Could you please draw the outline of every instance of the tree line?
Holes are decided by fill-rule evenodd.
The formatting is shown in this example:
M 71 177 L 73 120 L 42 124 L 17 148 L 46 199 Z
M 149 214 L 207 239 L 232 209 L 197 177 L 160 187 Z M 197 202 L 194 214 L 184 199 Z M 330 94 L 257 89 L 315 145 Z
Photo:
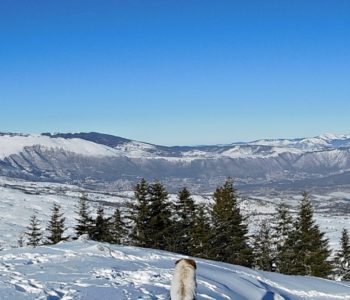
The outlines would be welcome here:
M 309 194 L 303 193 L 296 216 L 293 217 L 287 205 L 282 203 L 273 219 L 259 223 L 255 234 L 249 236 L 247 220 L 242 214 L 239 207 L 237 190 L 234 188 L 232 179 L 228 178 L 223 185 L 217 188 L 213 194 L 212 204 L 196 203 L 188 189 L 184 188 L 177 193 L 176 202 L 169 201 L 169 195 L 163 184 L 158 181 L 149 184 L 144 178 L 134 186 L 134 197 L 121 212 L 117 207 L 111 217 L 106 215 L 102 206 L 98 207 L 94 218 L 87 197 L 83 194 L 76 207 L 76 224 L 74 228 L 75 235 L 71 237 L 65 235 L 65 219 L 58 204 L 53 205 L 45 236 L 40 227 L 40 222 L 36 216 L 31 216 L 27 232 L 17 241 L 20 246 L 26 244 L 35 247 L 42 244 L 52 244 L 69 239 L 76 239 L 84 235 L 88 239 L 116 244 L 127 245 L 158 249 L 265 270 L 278 272 L 291 275 L 303 275 L 350 280 L 350 251 L 349 232 L 344 228 L 341 239 L 341 248 L 332 258 L 328 240 L 315 222 Z

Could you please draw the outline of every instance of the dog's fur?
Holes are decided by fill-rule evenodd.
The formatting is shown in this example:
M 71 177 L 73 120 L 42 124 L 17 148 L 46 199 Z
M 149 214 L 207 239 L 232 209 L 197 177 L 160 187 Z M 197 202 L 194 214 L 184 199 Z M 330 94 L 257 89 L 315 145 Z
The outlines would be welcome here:
M 176 262 L 175 272 L 172 280 L 170 293 L 171 297 L 171 300 L 194 300 L 196 297 L 196 262 L 191 259 L 181 259 Z

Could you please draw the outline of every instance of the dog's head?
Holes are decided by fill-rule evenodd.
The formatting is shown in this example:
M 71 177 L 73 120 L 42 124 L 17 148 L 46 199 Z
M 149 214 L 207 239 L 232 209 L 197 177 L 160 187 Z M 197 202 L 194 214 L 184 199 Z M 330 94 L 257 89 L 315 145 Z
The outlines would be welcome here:
M 185 263 L 185 264 L 194 268 L 195 269 L 197 268 L 196 263 L 195 261 L 191 259 L 187 259 L 183 258 L 184 259 L 180 259 L 175 262 L 175 266 L 176 265 L 181 262 Z

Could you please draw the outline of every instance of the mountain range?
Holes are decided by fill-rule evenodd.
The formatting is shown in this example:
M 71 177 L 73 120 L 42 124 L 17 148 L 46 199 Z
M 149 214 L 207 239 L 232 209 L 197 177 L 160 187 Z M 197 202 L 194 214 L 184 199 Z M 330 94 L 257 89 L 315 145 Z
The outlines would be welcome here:
M 350 178 L 350 135 L 326 134 L 310 138 L 284 139 L 266 139 L 249 142 L 240 142 L 222 145 L 180 146 L 161 146 L 106 134 L 92 132 L 88 133 L 52 133 L 34 134 L 0 133 L 0 175 L 8 177 L 37 181 L 44 181 L 75 184 L 89 188 L 110 190 L 112 189 L 127 190 L 142 177 L 148 180 L 159 180 L 165 183 L 170 190 L 176 190 L 183 186 L 187 186 L 198 192 L 209 192 L 229 176 L 234 178 L 238 186 L 245 188 L 275 187 L 280 189 L 313 187 L 330 188 L 348 185 Z

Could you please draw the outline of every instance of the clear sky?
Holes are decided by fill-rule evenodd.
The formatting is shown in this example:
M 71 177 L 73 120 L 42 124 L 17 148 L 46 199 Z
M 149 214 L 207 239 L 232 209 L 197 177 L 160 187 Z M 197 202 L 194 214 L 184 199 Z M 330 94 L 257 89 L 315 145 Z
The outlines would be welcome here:
M 227 1 L 223 0 L 116 0 L 112 1 L 96 0 L 0 0 L 0 131 L 22 132 L 27 133 L 97 131 L 159 144 L 172 145 L 225 143 L 262 138 L 313 136 L 326 132 L 350 134 L 350 1 L 328 0 Z

